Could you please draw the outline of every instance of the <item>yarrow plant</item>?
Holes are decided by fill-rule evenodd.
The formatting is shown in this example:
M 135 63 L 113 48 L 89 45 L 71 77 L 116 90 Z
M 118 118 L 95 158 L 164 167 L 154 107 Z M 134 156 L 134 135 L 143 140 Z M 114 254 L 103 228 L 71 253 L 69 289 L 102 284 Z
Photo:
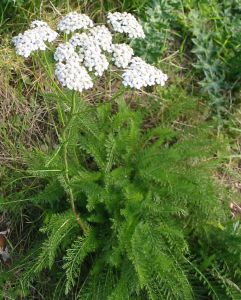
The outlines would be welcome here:
M 111 33 L 106 26 L 102 25 L 100 25 L 91 29 L 89 33 L 90 33 L 90 36 L 94 41 L 101 49 L 110 53 L 112 52 L 112 35 Z
M 71 43 L 67 42 L 65 43 L 61 43 L 57 48 L 54 54 L 54 57 L 55 61 L 60 62 L 66 62 L 69 60 L 75 60 L 80 62 L 82 61 L 80 56 L 75 52 L 75 49 Z
M 74 60 L 68 60 L 66 64 L 65 64 L 61 62 L 56 65 L 55 75 L 57 76 L 62 86 L 66 87 L 71 90 L 81 91 L 85 89 L 88 89 L 93 87 L 93 83 L 91 78 L 85 68 L 81 66 Z
M 75 31 L 79 29 L 86 29 L 94 26 L 94 24 L 93 22 L 87 15 L 83 14 L 79 14 L 76 12 L 71 12 L 62 18 L 57 27 L 57 30 L 68 34 Z
M 7 132 L 8 126 L 2 130 L 4 140 L 11 151 L 16 141 L 20 143 L 13 155 L 20 155 L 16 166 L 15 160 L 11 168 L 6 167 L 8 179 L 1 180 L 0 204 L 3 217 L 12 220 L 12 266 L 8 265 L 9 257 L 8 248 L 0 250 L 0 258 L 9 269 L 5 271 L 0 265 L 0 283 L 2 299 L 42 299 L 114 300 L 127 299 L 138 300 L 177 299 L 241 299 L 241 274 L 240 270 L 241 230 L 238 221 L 230 222 L 224 205 L 229 193 L 222 194 L 213 178 L 218 161 L 227 154 L 225 142 L 215 138 L 212 123 L 200 124 L 203 118 L 194 118 L 203 111 L 195 97 L 189 97 L 179 83 L 169 91 L 155 94 L 165 98 L 160 103 L 149 97 L 150 103 L 143 105 L 129 105 L 129 98 L 124 96 L 125 87 L 119 91 L 108 101 L 102 101 L 103 94 L 108 95 L 112 88 L 111 70 L 120 72 L 124 86 L 139 89 L 156 85 L 165 86 L 167 75 L 137 56 L 131 47 L 123 42 L 125 35 L 131 39 L 144 37 L 143 31 L 134 16 L 126 13 L 109 13 L 107 25 L 96 24 L 84 14 L 71 13 L 61 19 L 54 32 L 44 21 L 33 21 L 28 30 L 13 40 L 18 53 L 26 58 L 38 50 L 51 52 L 33 59 L 40 59 L 49 76 L 57 79 L 59 84 L 72 92 L 61 90 L 56 82 L 46 83 L 46 78 L 38 75 L 36 88 L 24 89 L 22 95 L 28 99 L 36 98 L 41 106 L 37 105 L 37 118 L 41 128 L 33 132 L 33 142 L 25 141 L 25 125 L 20 127 L 24 135 L 15 135 L 15 131 Z M 82 92 L 94 86 L 95 78 L 103 75 L 110 66 L 109 83 L 87 98 L 97 100 L 94 106 L 74 91 Z M 181 118 L 186 123 L 185 130 L 172 125 Z M 19 221 L 14 219 L 20 212 L 23 216 Z M 14 97 L 19 95 L 18 91 L 10 90 Z M 54 45 L 48 50 L 48 43 L 55 41 Z M 29 124 L 20 116 L 20 123 Z M 56 88 L 54 95 L 48 92 Z M 32 123 L 32 104 L 30 109 Z
M 57 38 L 58 34 L 58 33 L 54 31 L 50 28 L 46 22 L 36 20 L 31 23 L 30 28 L 30 29 L 25 31 L 23 34 L 21 33 L 17 36 L 12 39 L 14 46 L 15 44 L 17 54 L 22 56 L 26 58 L 30 56 L 30 54 L 34 51 L 41 50 L 45 50 L 47 49 L 47 45 L 45 43 L 46 41 L 51 43 L 52 42 Z
M 134 57 L 131 61 L 131 65 L 130 65 L 129 69 L 126 70 L 123 75 L 123 83 L 125 86 L 129 86 L 134 88 L 139 89 L 143 87 L 152 86 L 156 84 L 158 84 L 162 86 L 164 86 L 167 79 L 167 75 L 162 73 L 160 70 L 148 64 L 142 59 L 138 57 Z
M 138 22 L 134 16 L 129 13 L 123 12 L 125 13 L 114 12 L 116 13 L 108 13 L 107 17 L 108 21 L 106 22 L 110 23 L 113 27 L 114 31 L 121 33 L 125 33 L 127 34 L 129 38 L 145 38 L 145 35 L 141 25 Z
M 112 60 L 113 60 L 115 65 L 120 68 L 126 68 L 129 64 L 131 61 L 132 57 L 134 54 L 134 53 L 133 49 L 129 46 L 125 44 L 116 44 L 112 46 L 113 56 Z
M 114 32 L 126 34 L 130 39 L 144 39 L 145 35 L 141 26 L 133 15 L 125 12 L 123 13 L 116 12 L 107 14 L 107 23 L 110 28 L 103 25 L 95 25 L 93 21 L 86 15 L 75 12 L 71 12 L 62 18 L 57 25 L 57 31 L 66 33 L 69 40 L 59 44 L 56 49 L 54 55 L 54 60 L 56 61 L 55 76 L 62 86 L 72 90 L 82 92 L 83 90 L 93 88 L 94 77 L 101 77 L 108 68 L 111 62 L 118 68 L 122 69 L 122 82 L 124 86 L 139 89 L 149 86 L 158 85 L 163 86 L 167 80 L 167 75 L 160 70 L 148 64 L 140 58 L 134 56 L 134 50 L 128 45 L 123 43 L 119 44 L 113 43 Z M 18 54 L 26 58 L 30 56 L 33 51 L 47 49 L 46 41 L 52 42 L 57 38 L 58 33 L 52 30 L 46 22 L 36 20 L 31 23 L 30 29 L 12 39 Z
M 83 63 L 88 70 L 91 71 L 95 70 L 95 75 L 98 76 L 102 76 L 105 70 L 107 70 L 109 64 L 106 57 L 102 52 L 99 42 L 97 42 L 95 37 L 90 34 L 84 33 L 80 34 L 76 33 L 70 40 L 70 44 L 71 44 L 75 47 L 78 52 L 80 58 Z

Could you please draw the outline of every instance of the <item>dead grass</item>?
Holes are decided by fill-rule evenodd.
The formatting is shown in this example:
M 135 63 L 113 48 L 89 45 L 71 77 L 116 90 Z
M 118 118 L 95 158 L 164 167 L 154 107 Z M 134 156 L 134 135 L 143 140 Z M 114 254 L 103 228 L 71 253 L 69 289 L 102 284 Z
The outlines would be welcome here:
M 0 142 L 0 165 L 21 160 L 19 154 L 19 149 L 23 147 L 31 150 L 33 147 L 42 145 L 46 139 L 46 136 L 55 136 L 50 116 L 51 108 L 48 107 L 39 94 L 42 89 L 47 89 L 46 80 L 39 69 L 34 75 L 33 70 L 25 65 L 22 59 L 17 57 L 10 47 L 9 40 L 6 38 L 2 43 L 0 50 L 0 61 L 3 62 L 0 67 L 0 133 L 1 137 Z

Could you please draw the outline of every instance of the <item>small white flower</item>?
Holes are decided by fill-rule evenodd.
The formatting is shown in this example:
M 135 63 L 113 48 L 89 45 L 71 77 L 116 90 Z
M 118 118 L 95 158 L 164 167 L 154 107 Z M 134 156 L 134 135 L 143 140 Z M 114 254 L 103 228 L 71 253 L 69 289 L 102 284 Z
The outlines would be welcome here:
M 86 69 L 78 64 L 75 60 L 70 60 L 65 64 L 61 62 L 60 62 L 56 64 L 55 75 L 62 85 L 63 86 L 68 88 L 68 89 L 77 91 L 81 92 L 84 90 L 89 89 L 93 87 L 93 82 Z
M 93 28 L 89 31 L 90 35 L 93 37 L 95 42 L 100 46 L 102 50 L 109 52 L 113 51 L 112 50 L 112 35 L 111 33 L 106 26 L 102 25 L 100 25 Z
M 80 47 L 84 48 L 91 47 L 93 45 L 94 41 L 94 39 L 90 37 L 87 33 L 76 33 L 69 39 L 69 43 L 73 45 L 75 47 Z
M 113 60 L 115 65 L 120 68 L 126 68 L 130 62 L 134 53 L 133 49 L 129 46 L 126 44 L 113 44 L 112 47 L 112 60 Z
M 107 22 L 111 24 L 113 28 L 114 31 L 121 33 L 125 33 L 131 38 L 145 38 L 145 35 L 141 25 L 140 25 L 136 19 L 132 14 L 124 12 L 125 13 L 116 12 L 114 13 L 108 13 L 107 18 Z
M 84 60 L 83 64 L 87 67 L 89 71 L 94 71 L 94 73 L 95 75 L 100 77 L 103 75 L 104 71 L 108 69 L 109 64 L 105 55 L 100 53 L 96 53 L 91 50 L 93 49 L 88 49 L 90 50 L 86 50 L 84 54 Z
M 58 24 L 57 29 L 62 32 L 64 32 L 68 34 L 75 31 L 79 29 L 86 29 L 90 28 L 94 26 L 93 22 L 88 16 L 84 14 L 80 14 L 76 12 L 71 12 L 63 17 Z
M 32 28 L 31 30 L 37 34 L 39 38 L 43 40 L 44 41 L 52 42 L 57 38 L 58 34 L 58 33 L 51 29 L 46 22 L 38 20 L 36 20 L 32 22 L 30 26 Z
M 73 46 L 79 49 L 79 54 L 80 58 L 85 66 L 89 71 L 94 71 L 96 76 L 102 76 L 104 72 L 104 71 L 108 69 L 109 64 L 105 55 L 101 53 L 101 49 L 96 40 L 92 35 L 89 35 L 85 33 L 79 34 L 78 33 L 74 35 L 73 36 L 69 41 Z
M 155 67 L 148 64 L 140 58 L 139 57 L 135 57 L 131 60 L 131 64 L 129 68 L 122 74 L 123 82 L 124 86 L 130 86 L 131 88 L 135 88 L 140 89 L 143 87 L 152 86 L 156 84 L 158 84 L 162 86 L 164 86 L 168 78 L 166 74 L 165 74 L 160 70 Z
M 81 62 L 80 56 L 75 52 L 75 48 L 68 42 L 64 43 L 60 43 L 56 50 L 54 54 L 54 59 L 59 62 L 65 62 L 71 59 L 72 61 L 74 60 L 77 62 Z
M 44 42 L 52 42 L 56 39 L 58 35 L 57 32 L 53 31 L 45 22 L 36 20 L 37 21 L 33 21 L 31 25 L 31 29 L 25 31 L 23 34 L 21 33 L 17 36 L 13 37 L 12 41 L 16 49 L 17 54 L 27 58 L 28 57 L 29 57 L 32 52 L 38 50 L 46 50 L 47 46 Z

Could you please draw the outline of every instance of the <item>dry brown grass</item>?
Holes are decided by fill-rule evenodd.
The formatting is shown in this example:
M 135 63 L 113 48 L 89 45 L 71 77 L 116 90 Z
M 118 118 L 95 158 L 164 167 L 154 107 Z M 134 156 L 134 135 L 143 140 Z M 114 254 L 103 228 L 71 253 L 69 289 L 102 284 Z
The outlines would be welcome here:
M 0 164 L 7 164 L 21 160 L 19 156 L 19 148 L 31 149 L 37 145 L 41 146 L 46 139 L 46 135 L 51 135 L 53 130 L 53 126 L 50 121 L 50 109 L 46 104 L 38 93 L 44 89 L 47 89 L 46 79 L 39 68 L 35 72 L 30 68 L 26 66 L 21 58 L 17 57 L 10 45 L 10 41 L 6 38 L 2 43 L 0 50 L 0 61 L 2 62 L 0 66 L 0 133 L 1 137 L 0 142 Z

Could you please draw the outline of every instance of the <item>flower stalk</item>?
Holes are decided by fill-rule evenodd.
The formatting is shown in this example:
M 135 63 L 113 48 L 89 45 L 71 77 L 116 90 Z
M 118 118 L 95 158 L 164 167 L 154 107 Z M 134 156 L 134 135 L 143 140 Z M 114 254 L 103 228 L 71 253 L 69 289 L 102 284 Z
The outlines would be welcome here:
M 87 233 L 87 229 L 84 223 L 80 217 L 76 209 L 75 204 L 75 200 L 73 191 L 70 184 L 69 170 L 68 155 L 68 134 L 70 134 L 70 132 L 67 133 L 68 124 L 76 117 L 76 97 L 75 92 L 73 92 L 72 97 L 72 101 L 70 115 L 69 121 L 64 130 L 63 131 L 63 141 L 64 165 L 64 174 L 65 184 L 67 187 L 68 194 L 71 207 L 72 210 L 81 229 L 82 229 L 83 233 Z M 71 130 L 71 126 L 70 129 L 68 130 Z

